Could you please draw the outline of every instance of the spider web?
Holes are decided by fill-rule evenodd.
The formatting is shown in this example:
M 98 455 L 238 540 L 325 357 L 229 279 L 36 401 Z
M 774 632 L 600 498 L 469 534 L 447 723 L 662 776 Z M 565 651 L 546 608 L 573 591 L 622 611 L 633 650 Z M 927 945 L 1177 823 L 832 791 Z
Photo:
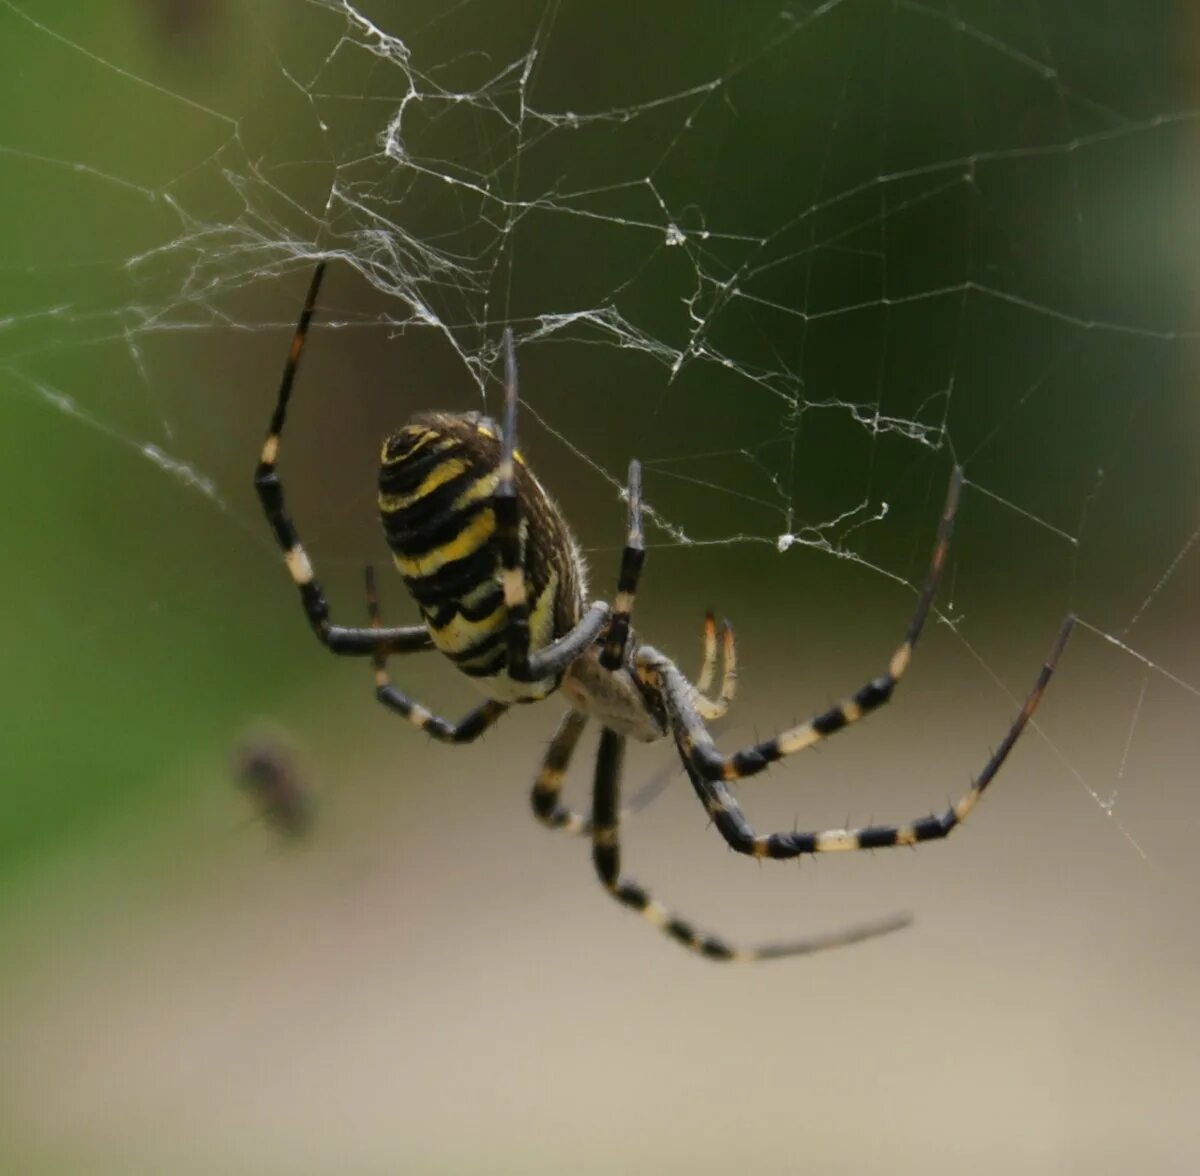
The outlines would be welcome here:
M 111 23 L 35 3 L 0 0 L 5 53 L 34 63 L 10 88 L 61 95 L 50 118 L 9 119 L 0 135 L 0 167 L 22 226 L 5 249 L 0 365 L 16 430 L 33 407 L 61 430 L 85 425 L 96 457 L 121 470 L 144 458 L 169 504 L 177 493 L 207 507 L 215 534 L 270 548 L 244 478 L 302 287 L 316 258 L 336 261 L 319 314 L 307 386 L 333 388 L 320 429 L 360 415 L 383 428 L 418 407 L 495 408 L 498 339 L 512 325 L 522 358 L 526 429 L 555 472 L 615 504 L 630 454 L 644 461 L 655 548 L 775 552 L 774 578 L 812 551 L 863 571 L 894 609 L 920 578 L 931 521 L 952 462 L 965 468 L 967 506 L 939 617 L 976 678 L 1011 704 L 1025 689 L 1009 630 L 1046 642 L 1066 610 L 1081 618 L 1072 649 L 1081 725 L 1048 734 L 1065 773 L 1141 853 L 1137 823 L 1162 804 L 1147 727 L 1170 712 L 1169 738 L 1183 739 L 1200 697 L 1191 615 L 1200 553 L 1185 381 L 1193 351 L 1186 177 L 1200 113 L 1170 68 L 1167 10 L 1147 21 L 1144 7 L 832 0 L 822 4 L 752 4 L 702 25 L 683 7 L 601 9 L 568 3 L 476 5 L 145 3 Z M 333 505 L 301 529 L 334 579 L 356 567 L 355 533 L 342 541 L 342 474 L 325 469 Z M 106 580 L 134 616 L 159 610 L 181 571 L 143 590 Z M 580 522 L 589 551 L 611 551 L 615 507 Z M 175 566 L 169 539 L 145 539 Z
M 0 0 L 0 388 L 7 664 L 0 789 L 0 908 L 10 1080 L 0 1092 L 32 1171 L 108 1154 L 151 1171 L 269 1165 L 285 1170 L 537 1170 L 616 1170 L 636 1148 L 642 1169 L 787 1171 L 802 1147 L 817 1171 L 859 1166 L 929 1165 L 929 1106 L 939 1110 L 937 1152 L 975 1170 L 1106 1171 L 1176 1154 L 1194 1125 L 1193 920 L 1200 541 L 1196 459 L 1196 15 L 1152 0 L 777 0 L 721 5 L 524 0 L 141 0 L 102 5 Z M 723 747 L 780 728 L 881 668 L 915 603 L 952 466 L 962 465 L 965 489 L 937 606 L 899 704 L 796 772 L 746 782 L 746 807 L 763 829 L 918 817 L 1002 735 L 1066 612 L 1080 619 L 1044 702 L 976 828 L 943 853 L 803 863 L 803 876 L 730 868 L 717 899 L 686 886 L 722 862 L 672 855 L 704 814 L 665 821 L 671 795 L 631 824 L 631 862 L 682 911 L 746 939 L 879 916 L 888 887 L 921 914 L 913 934 L 814 961 L 798 1008 L 796 969 L 720 976 L 619 921 L 592 883 L 578 842 L 569 885 L 513 878 L 502 812 L 521 822 L 504 756 L 551 729 L 545 710 L 512 717 L 467 769 L 422 760 L 370 704 L 365 668 L 314 649 L 249 482 L 305 288 L 318 258 L 329 262 L 280 462 L 291 511 L 341 622 L 362 619 L 362 564 L 386 559 L 373 504 L 379 438 L 418 409 L 498 411 L 501 337 L 512 327 L 521 371 L 522 447 L 580 535 L 599 596 L 614 582 L 628 460 L 643 461 L 650 547 L 636 624 L 690 671 L 702 609 L 712 603 L 736 620 L 744 675 Z M 384 728 L 393 742 L 318 815 L 318 847 L 386 858 L 384 885 L 331 886 L 327 858 L 236 861 L 225 811 L 194 833 L 229 793 L 229 753 L 258 714 L 292 705 L 321 749 L 297 786 L 352 770 Z M 464 707 L 462 683 L 434 657 L 411 669 L 414 694 L 446 714 Z M 628 931 L 630 982 L 616 972 L 602 917 Z M 389 621 L 410 620 L 394 585 L 383 597 Z M 630 794 L 656 770 L 631 752 Z

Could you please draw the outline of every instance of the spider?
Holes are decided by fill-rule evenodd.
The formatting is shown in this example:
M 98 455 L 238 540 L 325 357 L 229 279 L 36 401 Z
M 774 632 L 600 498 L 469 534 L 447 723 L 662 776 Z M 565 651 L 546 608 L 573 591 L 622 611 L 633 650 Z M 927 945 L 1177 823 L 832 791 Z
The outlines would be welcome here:
M 771 738 L 726 755 L 718 751 L 705 723 L 723 715 L 734 694 L 736 663 L 733 630 L 723 626 L 724 680 L 719 698 L 709 699 L 717 646 L 714 618 L 705 619 L 703 672 L 693 685 L 670 658 L 637 638 L 630 623 L 644 555 L 639 462 L 631 461 L 626 490 L 629 518 L 613 604 L 588 600 L 584 559 L 557 505 L 541 486 L 517 448 L 517 374 L 512 330 L 504 331 L 505 393 L 503 429 L 482 414 L 421 413 L 383 442 L 379 480 L 379 512 L 394 561 L 423 618 L 421 626 L 383 627 L 372 569 L 366 569 L 368 628 L 334 625 L 324 594 L 286 508 L 276 468 L 289 399 L 324 272 L 324 262 L 316 267 L 293 338 L 253 483 L 313 631 L 330 653 L 372 658 L 377 701 L 441 743 L 474 742 L 514 704 L 538 702 L 560 690 L 570 706 L 550 744 L 530 797 L 535 815 L 547 826 L 589 836 L 594 866 L 605 891 L 682 945 L 713 961 L 746 961 L 804 954 L 889 933 L 911 921 L 903 914 L 811 938 L 744 949 L 696 930 L 691 922 L 672 913 L 621 870 L 620 785 L 626 741 L 674 740 L 684 771 L 715 828 L 734 851 L 760 859 L 900 846 L 944 838 L 968 816 L 1002 765 L 1036 709 L 1069 636 L 1074 618 L 1067 616 L 1027 698 L 1004 737 L 963 797 L 943 811 L 904 824 L 761 834 L 750 825 L 729 785 L 848 727 L 887 703 L 905 672 L 931 607 L 949 546 L 963 479 L 958 467 L 952 473 L 927 576 L 906 632 L 883 673 L 835 706 Z M 390 656 L 438 649 L 479 686 L 487 700 L 454 723 L 438 716 L 392 684 L 386 667 Z M 561 797 L 564 776 L 589 717 L 601 725 L 590 818 L 565 807 Z

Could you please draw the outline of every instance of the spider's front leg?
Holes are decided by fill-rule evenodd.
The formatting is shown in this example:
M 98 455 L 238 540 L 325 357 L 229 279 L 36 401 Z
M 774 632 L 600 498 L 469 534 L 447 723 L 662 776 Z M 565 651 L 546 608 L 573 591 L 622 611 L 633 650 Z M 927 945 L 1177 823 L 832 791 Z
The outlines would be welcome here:
M 632 615 L 638 586 L 645 559 L 640 464 L 635 458 L 630 462 L 626 492 L 628 507 L 626 541 L 623 549 L 613 609 L 600 660 L 601 667 L 613 673 L 624 665 Z M 706 696 L 714 675 L 717 652 L 717 626 L 712 611 L 706 614 L 704 632 L 704 661 L 694 689 L 693 699 L 702 715 L 712 721 L 725 715 L 734 696 L 737 676 L 736 645 L 732 628 L 727 620 L 721 625 L 721 646 L 723 662 L 723 675 L 720 696 L 714 701 Z
M 632 613 L 639 579 L 645 558 L 641 511 L 641 464 L 635 459 L 630 461 L 626 494 L 628 507 L 627 537 L 623 551 L 612 615 L 600 661 L 601 666 L 610 672 L 619 669 L 624 663 Z
M 391 654 L 417 652 L 433 648 L 433 643 L 424 626 L 366 629 L 337 626 L 331 622 L 328 604 L 294 525 L 286 512 L 283 491 L 276 469 L 288 405 L 325 268 L 324 261 L 315 270 L 292 341 L 267 434 L 254 475 L 254 486 L 268 522 L 282 551 L 288 571 L 299 592 L 302 608 L 317 638 L 333 653 L 357 656 L 371 655 L 381 651 Z

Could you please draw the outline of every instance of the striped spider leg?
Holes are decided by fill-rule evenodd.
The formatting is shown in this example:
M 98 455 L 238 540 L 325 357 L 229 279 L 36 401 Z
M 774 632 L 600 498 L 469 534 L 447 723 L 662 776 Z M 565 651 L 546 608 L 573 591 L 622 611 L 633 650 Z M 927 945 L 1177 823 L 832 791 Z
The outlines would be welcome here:
M 286 513 L 283 492 L 276 469 L 287 408 L 325 268 L 322 262 L 315 270 L 293 339 L 267 436 L 254 477 L 255 488 L 297 588 L 306 617 L 319 640 L 334 654 L 371 657 L 375 660 L 379 699 L 435 738 L 448 742 L 468 742 L 480 736 L 508 707 L 490 700 L 457 724 L 442 719 L 387 685 L 384 667 L 388 654 L 420 652 L 435 648 L 426 626 L 384 628 L 380 625 L 372 577 L 368 568 L 368 593 L 371 611 L 370 628 L 348 628 L 331 624 L 328 604 L 292 521 Z
M 882 848 L 944 838 L 965 819 L 1000 768 L 1039 704 L 1073 627 L 1074 617 L 1066 617 L 1030 693 L 997 749 L 964 796 L 944 811 L 900 826 L 871 826 L 815 832 L 757 834 L 748 822 L 727 783 L 757 774 L 779 759 L 804 750 L 861 719 L 888 701 L 908 665 L 934 598 L 949 545 L 962 482 L 961 470 L 954 470 L 928 575 L 906 635 L 892 656 L 885 672 L 838 705 L 772 738 L 724 756 L 716 748 L 691 695 L 691 688 L 671 660 L 647 645 L 639 648 L 636 660 L 639 679 L 663 700 L 680 755 L 698 796 L 728 844 L 738 852 L 760 858 L 787 859 L 810 853 Z
M 899 930 L 912 923 L 911 914 L 899 913 L 825 934 L 791 941 L 740 948 L 718 937 L 699 932 L 690 921 L 670 911 L 651 896 L 643 886 L 621 873 L 620 828 L 620 778 L 626 741 L 624 736 L 606 727 L 601 733 L 594 780 L 593 803 L 593 864 L 602 884 L 615 900 L 636 912 L 682 946 L 706 958 L 728 962 L 749 962 L 808 954 L 853 944 Z
M 508 704 L 490 699 L 472 710 L 457 723 L 443 719 L 393 686 L 390 682 L 387 670 L 387 650 L 380 647 L 373 655 L 376 697 L 386 708 L 406 719 L 419 729 L 438 741 L 446 743 L 466 743 L 476 740 L 509 709 Z M 364 572 L 368 610 L 372 631 L 382 631 L 378 599 L 373 568 L 369 565 Z
M 744 753 L 704 760 L 694 754 L 701 738 L 707 738 L 702 721 L 688 699 L 688 685 L 669 660 L 644 646 L 642 650 L 641 673 L 662 690 L 675 732 L 676 742 L 693 787 L 724 839 L 735 851 L 759 858 L 785 859 L 816 853 L 878 849 L 945 838 L 968 816 L 1009 755 L 1040 702 L 1073 628 L 1074 616 L 1065 617 L 1049 653 L 1016 718 L 964 796 L 944 810 L 901 825 L 878 825 L 813 832 L 757 834 L 724 781 L 738 779 L 739 764 L 759 762 Z M 748 750 L 751 756 L 761 755 L 762 744 Z M 721 766 L 722 774 L 704 774 L 712 773 L 714 762 Z M 791 733 L 785 733 L 778 741 L 785 741 Z M 806 742 L 792 751 L 812 745 Z
M 283 554 L 288 571 L 299 592 L 302 607 L 315 636 L 334 654 L 367 657 L 382 649 L 390 653 L 411 653 L 435 648 L 425 626 L 362 629 L 338 626 L 331 623 L 329 606 L 293 523 L 286 512 L 282 486 L 276 471 L 289 401 L 325 268 L 324 261 L 316 267 L 291 344 L 268 431 L 254 475 L 254 486 L 267 519 Z

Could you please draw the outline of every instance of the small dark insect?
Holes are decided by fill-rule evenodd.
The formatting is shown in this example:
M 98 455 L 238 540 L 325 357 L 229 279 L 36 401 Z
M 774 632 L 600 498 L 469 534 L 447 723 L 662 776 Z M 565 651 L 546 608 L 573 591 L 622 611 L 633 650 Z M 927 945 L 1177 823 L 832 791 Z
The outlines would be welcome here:
M 310 831 L 315 813 L 315 800 L 302 775 L 297 771 L 293 753 L 279 741 L 266 736 L 257 736 L 247 741 L 235 755 L 235 774 L 238 784 L 249 793 L 264 821 L 282 835 L 290 839 L 300 839 Z
M 837 733 L 887 703 L 906 670 L 933 601 L 947 554 L 962 484 L 961 470 L 953 470 L 926 580 L 906 633 L 881 674 L 842 702 L 779 735 L 726 755 L 717 750 L 706 724 L 727 710 L 736 676 L 733 630 L 724 626 L 725 682 L 719 699 L 708 698 L 716 647 L 715 623 L 707 623 L 705 672 L 691 684 L 669 657 L 639 640 L 630 625 L 644 555 L 639 463 L 629 465 L 626 540 L 613 604 L 589 600 L 584 559 L 562 515 L 516 448 L 518 391 L 512 332 L 504 332 L 505 399 L 503 428 L 481 414 L 419 414 L 382 444 L 378 507 L 394 562 L 424 621 L 413 627 L 383 627 L 371 569 L 366 573 L 370 628 L 337 626 L 285 505 L 276 467 L 288 402 L 324 271 L 317 267 L 298 323 L 253 481 L 314 634 L 332 653 L 373 659 L 377 701 L 438 741 L 457 744 L 475 741 L 514 704 L 537 702 L 560 690 L 569 707 L 544 758 L 530 797 L 535 814 L 547 826 L 588 835 L 597 876 L 608 893 L 687 948 L 713 960 L 752 960 L 804 954 L 881 935 L 907 925 L 908 915 L 897 915 L 823 936 L 742 950 L 698 930 L 671 912 L 620 870 L 620 780 L 626 740 L 673 739 L 691 787 L 727 845 L 751 858 L 790 859 L 809 854 L 884 848 L 944 838 L 967 817 L 1002 765 L 1039 703 L 1074 623 L 1067 617 L 1025 703 L 996 750 L 961 799 L 941 812 L 898 825 L 760 834 L 749 824 L 730 785 Z M 455 723 L 441 718 L 389 682 L 387 658 L 437 649 L 474 681 L 488 700 Z M 589 717 L 601 726 L 590 819 L 565 807 L 560 799 L 565 772 Z

